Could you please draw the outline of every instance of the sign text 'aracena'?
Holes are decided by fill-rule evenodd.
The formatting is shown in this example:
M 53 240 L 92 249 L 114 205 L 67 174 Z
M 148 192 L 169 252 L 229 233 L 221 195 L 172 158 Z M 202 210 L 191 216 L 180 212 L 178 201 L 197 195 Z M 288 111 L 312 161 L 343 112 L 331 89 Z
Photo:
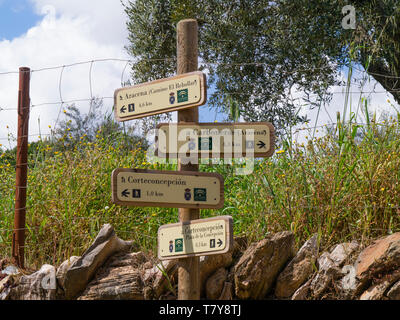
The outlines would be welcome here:
M 166 259 L 187 257 L 204 255 L 219 254 L 225 253 L 231 249 L 233 242 L 233 237 L 232 216 L 220 216 L 212 218 L 193 220 L 186 222 L 164 225 L 159 228 L 158 233 L 158 256 L 160 260 Z
M 219 174 L 215 173 L 172 171 L 164 171 L 140 169 L 117 168 L 112 173 L 112 201 L 117 204 L 132 206 L 140 206 L 161 207 L 184 208 L 214 209 L 223 207 L 224 201 L 224 186 L 223 177 Z
M 128 87 L 117 89 L 114 94 L 114 110 L 115 118 L 119 121 L 125 121 L 178 110 L 201 105 L 206 102 L 206 76 L 201 72 L 197 71 L 179 75 L 171 78 L 161 79 L 150 82 Z
M 156 156 L 163 158 L 176 158 L 177 156 L 194 155 L 200 158 L 218 158 L 224 156 L 225 158 L 252 157 L 271 157 L 274 151 L 274 142 L 275 138 L 273 124 L 266 122 L 258 122 L 256 123 L 187 123 L 183 124 L 169 123 L 162 123 L 157 126 L 157 143 Z

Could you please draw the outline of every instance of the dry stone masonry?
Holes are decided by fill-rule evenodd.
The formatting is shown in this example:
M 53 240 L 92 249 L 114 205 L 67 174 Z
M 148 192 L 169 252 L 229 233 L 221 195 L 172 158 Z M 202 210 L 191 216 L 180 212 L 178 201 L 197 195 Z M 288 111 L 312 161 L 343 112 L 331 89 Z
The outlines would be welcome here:
M 288 231 L 269 235 L 265 239 L 248 245 L 245 237 L 235 238 L 233 250 L 225 254 L 202 256 L 200 262 L 201 298 L 212 300 L 257 299 L 281 299 L 304 300 L 327 299 L 388 300 L 400 300 L 400 232 L 376 240 L 370 245 L 364 248 L 355 241 L 335 245 L 329 251 L 319 252 L 319 239 L 316 233 L 296 251 L 294 234 Z M 4 260 L 0 260 L 0 300 L 52 300 L 56 299 L 93 300 L 114 300 L 177 299 L 177 273 L 179 260 L 175 259 L 159 261 L 149 255 L 135 249 L 134 243 L 118 238 L 112 226 L 108 224 L 104 225 L 90 247 L 80 257 L 72 256 L 57 268 L 46 264 L 34 273 L 25 274 Z

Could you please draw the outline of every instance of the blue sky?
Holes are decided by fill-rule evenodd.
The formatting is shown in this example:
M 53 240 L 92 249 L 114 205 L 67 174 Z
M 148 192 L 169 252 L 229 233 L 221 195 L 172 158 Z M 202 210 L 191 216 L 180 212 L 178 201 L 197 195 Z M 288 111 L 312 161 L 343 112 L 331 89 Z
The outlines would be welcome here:
M 89 99 L 93 96 L 104 97 L 105 112 L 111 110 L 114 91 L 121 87 L 121 80 L 126 81 L 129 77 L 126 59 L 132 59 L 124 49 L 127 44 L 126 16 L 119 0 L 0 0 L 0 144 L 6 145 L 8 134 L 16 135 L 17 129 L 15 109 L 17 105 L 18 81 L 18 68 L 22 66 L 30 67 L 32 71 L 30 90 L 31 102 L 35 107 L 31 109 L 30 120 L 30 140 L 36 140 L 38 133 L 48 134 L 55 124 L 58 116 L 67 105 L 56 102 L 63 101 Z M 336 111 L 343 111 L 344 99 L 343 88 L 334 86 L 331 90 L 336 92 L 329 106 L 318 114 L 317 109 L 310 111 L 308 107 L 301 108 L 301 114 L 305 114 L 311 119 L 310 126 L 318 119 L 318 125 L 327 123 L 336 118 Z M 388 99 L 393 100 L 390 95 L 384 93 L 384 89 L 369 79 L 363 91 L 377 90 L 379 94 L 368 95 L 369 103 L 377 110 L 394 110 L 388 106 Z M 209 110 L 207 106 L 199 107 L 199 122 L 222 121 L 226 116 Z M 360 95 L 356 93 L 350 96 L 354 109 L 360 103 Z M 89 103 L 79 101 L 78 106 L 84 112 L 89 111 Z M 121 59 L 121 61 L 99 61 L 91 63 L 94 59 Z M 303 97 L 303 92 L 294 90 L 293 98 Z M 85 63 L 68 66 L 68 65 L 87 61 Z M 343 73 L 341 77 L 345 79 L 347 74 Z M 93 2 L 97 5 L 93 11 Z M 59 66 L 54 69 L 42 69 Z M 208 96 L 212 93 L 209 87 Z
M 6 39 L 10 40 L 23 34 L 30 28 L 40 21 L 40 16 L 34 13 L 33 7 L 32 3 L 26 0 L 0 0 L 0 40 Z
M 121 78 L 125 81 L 129 79 L 129 69 L 126 61 L 101 61 L 89 63 L 93 60 L 104 59 L 132 59 L 124 48 L 127 44 L 126 16 L 119 0 L 96 0 L 96 10 L 92 10 L 94 1 L 70 0 L 0 0 L 0 144 L 8 146 L 8 134 L 17 135 L 16 110 L 18 86 L 18 68 L 24 66 L 32 69 L 30 90 L 31 102 L 34 106 L 31 110 L 29 128 L 31 136 L 29 140 L 36 140 L 39 133 L 48 134 L 55 124 L 59 113 L 66 108 L 68 104 L 56 103 L 60 101 L 81 100 L 89 99 L 93 96 L 104 97 L 104 112 L 110 112 L 113 104 L 112 96 L 115 90 L 121 87 Z M 217 115 L 206 106 L 199 108 L 200 122 L 222 121 L 226 116 L 221 114 Z M 89 104 L 84 101 L 75 103 L 84 112 L 89 111 Z M 58 67 L 57 69 L 41 70 L 45 68 Z M 68 66 L 80 62 L 86 63 Z

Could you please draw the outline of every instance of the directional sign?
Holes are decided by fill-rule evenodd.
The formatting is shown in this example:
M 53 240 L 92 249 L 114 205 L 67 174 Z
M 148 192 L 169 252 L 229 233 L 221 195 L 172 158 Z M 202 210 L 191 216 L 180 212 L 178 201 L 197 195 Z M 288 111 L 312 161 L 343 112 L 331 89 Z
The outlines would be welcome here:
M 224 201 L 224 186 L 223 177 L 216 173 L 193 172 L 171 171 L 164 171 L 137 169 L 133 169 L 117 168 L 112 173 L 112 201 L 118 204 L 132 206 L 168 207 L 185 208 L 206 208 L 210 209 L 223 207 Z
M 242 157 L 271 157 L 274 151 L 274 128 L 271 123 L 265 122 L 260 122 L 256 123 L 187 123 L 183 124 L 169 123 L 162 123 L 157 126 L 157 145 L 156 156 L 166 158 L 175 158 L 182 155 L 196 155 L 203 158 L 228 157 L 232 156 L 233 158 Z
M 194 72 L 183 74 L 177 76 L 128 87 L 117 89 L 114 94 L 114 110 L 115 118 L 119 121 L 124 121 L 187 108 L 201 105 L 206 102 L 206 77 L 201 71 Z
M 233 240 L 232 217 L 228 216 L 221 216 L 205 219 L 193 220 L 186 222 L 164 225 L 159 228 L 158 233 L 158 256 L 160 260 L 166 259 L 177 258 L 225 253 L 231 249 L 233 244 Z

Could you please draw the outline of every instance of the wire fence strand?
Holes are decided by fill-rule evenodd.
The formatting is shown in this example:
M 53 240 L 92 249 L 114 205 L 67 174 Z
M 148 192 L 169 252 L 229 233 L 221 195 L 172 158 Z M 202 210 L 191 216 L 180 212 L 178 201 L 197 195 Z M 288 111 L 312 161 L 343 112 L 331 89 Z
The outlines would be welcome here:
M 47 67 L 43 67 L 35 69 L 31 69 L 30 72 L 34 73 L 46 71 L 51 70 L 60 69 L 86 64 L 91 64 L 99 62 L 122 62 L 126 63 L 145 62 L 176 61 L 176 57 L 169 57 L 165 58 L 155 58 L 151 59 L 147 58 L 142 58 L 135 60 L 131 59 L 113 58 L 94 59 L 90 60 L 75 62 L 76 63 L 65 64 Z M 211 61 L 201 60 L 200 58 L 200 64 L 212 66 L 213 65 L 236 67 L 239 66 L 267 66 L 276 68 L 280 65 L 272 64 L 260 61 L 242 62 L 231 62 Z M 352 68 L 362 73 L 388 78 L 396 79 L 400 79 L 400 75 L 384 74 L 371 72 L 354 65 L 347 65 L 346 68 Z M 295 69 L 286 73 L 294 73 L 317 70 L 322 70 L 328 68 L 325 66 L 317 68 Z M 19 74 L 19 71 L 1 71 L 0 75 L 15 74 Z
M 96 59 L 55 66 L 37 68 L 30 71 L 32 75 L 51 70 L 59 70 L 58 83 L 58 101 L 30 102 L 30 108 L 38 110 L 43 114 L 49 110 L 53 110 L 57 115 L 52 133 L 36 133 L 20 136 L 19 138 L 32 138 L 53 137 L 61 118 L 63 108 L 68 104 L 84 102 L 89 102 L 89 115 L 93 112 L 92 103 L 94 99 L 105 100 L 113 100 L 115 96 L 107 95 L 96 95 L 94 91 L 96 80 L 94 73 L 96 63 L 109 62 L 122 62 L 122 69 L 120 79 L 121 88 L 128 85 L 130 81 L 123 82 L 129 65 L 136 62 L 131 59 L 105 58 L 107 59 Z M 85 88 L 89 87 L 83 98 L 65 99 L 66 95 L 64 80 L 66 69 L 80 65 L 88 65 L 88 76 L 85 81 Z M 334 87 L 335 91 L 327 92 L 333 95 L 357 94 L 361 95 L 376 94 L 389 94 L 389 92 L 374 88 L 363 91 L 362 84 L 355 82 L 348 84 L 339 84 Z M 48 198 L 41 200 L 37 200 L 22 208 L 16 209 L 30 211 L 48 206 L 54 206 L 55 202 L 66 202 L 77 201 L 75 196 L 66 197 Z M 55 216 L 48 217 L 62 223 L 73 223 L 78 220 L 88 221 L 88 223 L 106 222 L 110 217 L 82 216 L 72 214 L 67 217 Z M 258 62 L 226 63 L 215 61 L 203 61 L 199 64 L 210 67 L 220 66 L 234 68 L 252 66 L 277 67 L 266 63 Z M 33 233 L 40 231 L 45 233 L 51 227 L 51 223 L 40 225 L 28 225 L 24 228 L 16 229 L 9 225 L 5 225 L 0 221 L 0 232 L 7 233 L 23 230 Z M 345 210 L 361 212 L 367 210 L 400 211 L 400 205 L 376 205 L 353 206 L 349 205 Z M 342 123 L 333 121 L 321 125 L 292 127 L 291 132 L 292 134 L 324 128 L 337 129 Z M 115 229 L 117 233 L 137 235 L 157 242 L 157 237 L 145 233 L 138 227 L 133 227 L 129 230 L 119 228 Z M 329 210 L 336 210 L 328 205 L 324 206 L 317 206 L 307 205 L 301 206 L 297 205 L 290 208 L 297 211 L 312 210 L 322 212 Z M 231 91 L 225 95 L 258 97 L 263 98 L 265 94 L 257 92 Z M 353 121 L 350 125 L 370 128 L 372 126 L 380 127 L 391 126 L 391 123 L 370 123 Z M 141 219 L 147 221 L 151 219 L 160 225 L 171 217 L 159 215 L 155 216 L 141 217 Z M 373 75 L 379 75 L 387 78 L 400 79 L 398 76 L 374 74 L 353 66 L 352 67 L 366 77 Z M 311 94 L 307 96 L 291 97 L 287 101 L 302 101 L 307 103 L 307 99 L 320 97 L 316 94 Z M 0 101 L 0 113 L 4 111 L 17 111 L 17 108 L 10 107 Z M 158 61 L 171 62 L 176 61 L 175 57 L 160 59 L 144 59 L 148 62 L 154 62 Z M 13 192 L 20 189 L 29 189 L 29 187 L 19 186 L 12 190 L 1 190 L 1 195 Z M 15 141 L 15 134 L 11 133 L 6 137 L 0 137 L 0 141 Z M 319 68 L 303 69 L 281 72 L 285 74 L 309 71 L 318 69 Z M 9 71 L 7 72 L 0 72 L 0 76 L 18 74 L 20 71 Z M 3 213 L 9 215 L 16 210 L 7 206 Z M 74 236 L 88 236 L 87 232 L 77 232 Z M 35 160 L 20 165 L 35 166 Z M 368 150 L 359 150 L 359 154 L 368 154 Z M 53 107 L 48 109 L 38 109 L 45 106 Z M 34 244 L 27 243 L 25 247 L 29 248 Z M 391 92 L 400 92 L 400 89 L 395 89 Z M 383 231 L 384 229 L 375 228 L 373 229 Z M 0 122 L 4 119 L 0 115 Z M 33 80 L 40 81 L 39 77 Z M 44 171 L 42 175 L 44 177 L 46 173 Z M 88 180 L 91 175 L 87 175 Z M 93 201 L 98 200 L 94 197 Z M 328 110 L 325 109 L 329 116 Z M 216 213 L 219 215 L 224 213 Z

